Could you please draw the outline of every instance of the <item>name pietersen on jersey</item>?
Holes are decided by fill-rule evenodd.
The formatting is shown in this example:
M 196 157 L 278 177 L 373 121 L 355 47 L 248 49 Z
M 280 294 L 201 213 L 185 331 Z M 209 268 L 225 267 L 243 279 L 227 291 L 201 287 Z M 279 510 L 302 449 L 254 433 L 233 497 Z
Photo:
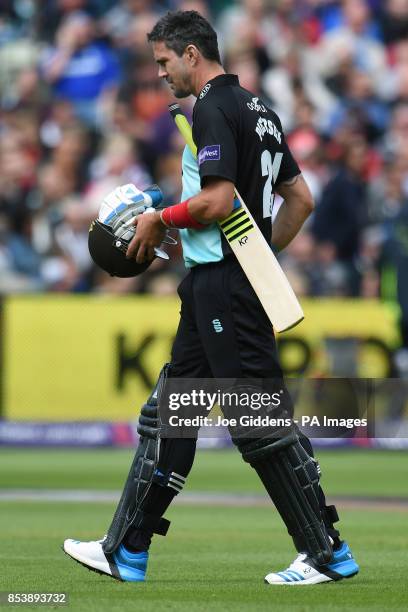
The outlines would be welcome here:
M 261 116 L 258 120 L 255 130 L 259 137 L 261 141 L 262 141 L 266 133 L 267 133 L 275 138 L 279 144 L 281 144 L 282 136 L 281 132 L 277 128 L 273 122 L 262 117 Z

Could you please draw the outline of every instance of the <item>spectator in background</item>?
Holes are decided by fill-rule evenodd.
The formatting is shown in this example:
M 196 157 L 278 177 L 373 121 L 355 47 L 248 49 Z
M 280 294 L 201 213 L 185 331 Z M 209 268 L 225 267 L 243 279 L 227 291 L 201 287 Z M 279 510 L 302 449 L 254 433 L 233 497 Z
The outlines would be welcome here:
M 140 57 L 146 57 L 146 34 L 154 23 L 156 16 L 146 8 L 146 11 L 139 13 L 141 14 L 131 12 L 126 21 L 126 27 L 118 33 L 115 29 L 111 30 L 104 24 L 107 35 L 111 37 L 115 45 L 121 64 L 125 82 L 128 80 L 129 76 L 135 69 L 134 62 L 138 61 Z M 150 56 L 150 63 L 154 63 L 153 62 Z
M 384 5 L 381 10 L 379 23 L 381 28 L 384 41 L 388 45 L 407 38 L 408 36 L 408 0 L 386 0 L 380 4 Z
M 155 120 L 165 112 L 168 114 L 168 108 L 171 98 L 161 83 L 154 83 L 154 78 L 157 72 L 157 67 L 147 55 L 139 55 L 132 64 L 132 68 L 128 71 L 126 81 L 123 85 L 121 92 L 121 97 L 127 99 L 130 105 L 134 119 L 134 127 L 138 129 L 134 134 L 138 140 L 147 142 L 151 140 L 153 136 L 153 127 Z
M 35 134 L 26 134 L 22 128 L 21 115 L 19 124 L 14 112 L 12 121 L 9 116 L 7 129 L 0 139 L 0 293 L 27 291 L 37 291 L 43 288 L 40 273 L 40 257 L 31 244 L 32 218 L 28 204 L 30 189 L 34 186 L 36 166 L 38 159 L 35 143 Z
M 329 135 L 333 134 L 348 116 L 354 116 L 361 130 L 363 131 L 369 142 L 377 140 L 384 132 L 388 124 L 388 119 L 389 113 L 384 103 L 375 96 L 373 82 L 368 73 L 350 65 L 344 77 L 344 83 L 342 89 L 342 94 L 328 119 L 327 132 Z
M 282 254 L 280 258 L 292 286 L 298 295 L 309 295 L 325 297 L 333 296 L 342 297 L 349 295 L 350 291 L 350 279 L 346 267 L 337 259 L 335 245 L 331 242 L 316 242 L 311 232 L 306 229 L 297 236 Z
M 58 100 L 51 103 L 47 108 L 47 112 L 43 118 L 40 128 L 40 135 L 41 143 L 47 153 L 59 144 L 63 136 L 64 131 L 72 127 L 78 125 L 78 121 L 75 117 L 74 109 L 71 103 L 65 100 Z
M 301 49 L 297 48 L 293 46 L 282 56 L 280 62 L 276 64 L 273 68 L 268 69 L 263 76 L 263 85 L 273 108 L 281 118 L 283 126 L 289 130 L 294 128 L 294 116 L 297 99 L 303 87 L 303 83 L 304 73 L 301 66 Z
M 403 208 L 406 197 L 404 190 L 404 165 L 401 159 L 397 157 L 392 157 L 384 164 L 383 171 L 376 179 L 368 185 L 368 219 L 371 225 L 380 225 L 396 218 Z
M 406 191 L 408 187 L 408 149 L 407 144 L 408 140 L 408 104 L 404 103 L 394 107 L 388 132 L 385 135 L 382 144 L 383 154 L 386 158 L 396 160 L 401 167 L 403 174 L 403 184 Z
M 152 0 L 124 0 L 121 2 L 112 2 L 111 7 L 103 16 L 101 20 L 101 28 L 102 32 L 114 41 L 117 47 L 125 46 L 131 29 L 136 21 L 144 19 L 146 15 L 157 15 L 157 8 Z
M 36 27 L 38 38 L 49 43 L 53 42 L 55 33 L 59 28 L 64 19 L 73 13 L 79 11 L 83 11 L 95 18 L 99 17 L 116 3 L 116 0 L 41 0 L 37 3 L 40 4 L 39 9 L 36 14 Z
M 408 61 L 408 39 L 396 42 L 389 51 L 389 68 L 385 77 L 380 94 L 382 99 L 391 105 L 395 105 L 403 102 L 403 98 L 407 99 L 407 83 Z
M 89 226 L 95 215 L 91 215 L 89 210 L 78 197 L 68 197 L 62 204 L 61 212 L 62 216 L 61 222 L 55 227 L 55 245 L 59 255 L 60 269 L 63 274 L 59 280 L 58 290 L 77 292 L 89 291 L 92 285 L 93 277 L 93 265 L 89 255 L 88 240 Z
M 85 178 L 83 172 L 86 168 L 85 160 L 88 147 L 88 134 L 81 124 L 76 123 L 67 125 L 62 131 L 55 147 L 50 150 L 49 158 L 41 167 L 38 173 L 38 182 L 36 188 L 31 191 L 29 204 L 32 220 L 32 243 L 36 251 L 41 257 L 41 273 L 46 288 L 54 290 L 70 290 L 74 288 L 76 277 L 72 266 L 68 266 L 57 237 L 60 226 L 64 223 L 66 202 L 74 194 L 79 194 L 83 187 Z
M 353 66 L 366 73 L 371 77 L 376 93 L 381 91 L 382 84 L 386 71 L 386 56 L 384 48 L 373 31 L 369 4 L 367 0 L 344 0 L 342 4 L 343 20 L 339 26 L 330 30 L 323 35 L 315 50 L 315 67 L 325 79 L 336 74 L 344 61 L 349 61 Z
M 174 284 L 173 274 L 180 275 L 177 248 L 170 263 L 153 265 L 141 280 L 111 279 L 90 266 L 85 244 L 88 222 L 111 185 L 133 181 L 140 187 L 158 181 L 169 203 L 179 198 L 179 154 L 184 144 L 169 115 L 167 106 L 172 100 L 156 78 L 157 68 L 147 53 L 145 35 L 162 11 L 175 6 L 170 0 L 29 0 L 22 2 L 0 1 L 0 198 L 2 270 L 10 288 L 15 274 L 15 287 L 72 291 L 84 290 L 125 292 L 168 291 Z M 375 295 L 378 290 L 378 270 L 384 238 L 386 256 L 405 204 L 408 188 L 408 0 L 304 0 L 225 0 L 218 2 L 199 0 L 179 0 L 177 7 L 214 15 L 227 69 L 239 73 L 241 82 L 282 114 L 289 140 L 317 202 L 315 219 L 281 257 L 299 293 L 317 295 Z M 182 107 L 190 118 L 193 100 Z M 395 258 L 386 259 L 393 266 Z
M 34 0 L 28 0 L 25 2 L 19 2 L 15 0 L 1 0 L 0 5 L 0 47 L 13 41 L 20 42 L 29 35 L 35 14 L 35 8 Z
M 33 249 L 29 239 L 24 235 L 14 232 L 6 215 L 0 212 L 0 294 L 41 291 L 44 287 L 40 272 L 40 255 Z
M 152 178 L 138 158 L 137 149 L 129 136 L 120 132 L 107 135 L 102 143 L 100 155 L 93 160 L 90 169 L 90 180 L 87 186 L 83 204 L 89 208 L 91 218 L 95 217 L 100 205 L 106 194 L 122 184 L 133 183 L 143 190 L 152 184 Z
M 222 57 L 227 56 L 232 57 L 237 51 L 249 52 L 255 55 L 261 74 L 271 65 L 271 60 L 268 54 L 267 45 L 271 34 L 269 31 L 269 12 L 266 0 L 243 0 L 240 2 L 233 3 L 222 12 L 217 22 L 216 27 L 220 44 L 220 49 Z M 234 35 L 230 36 L 233 31 Z
M 54 97 L 61 99 L 69 100 L 73 105 L 77 117 L 92 126 L 100 124 L 103 118 L 103 108 L 113 97 L 119 81 L 120 73 L 117 58 L 110 48 L 104 42 L 96 40 L 96 26 L 94 20 L 84 12 L 74 12 L 65 17 L 56 34 L 56 45 L 46 50 L 42 59 L 41 68 L 45 80 L 51 85 Z
M 368 152 L 367 144 L 362 136 L 356 136 L 347 144 L 342 162 L 338 171 L 328 183 L 323 192 L 321 200 L 316 209 L 313 221 L 313 235 L 319 245 L 331 245 L 332 256 L 342 264 L 348 276 L 351 289 L 353 295 L 358 295 L 359 288 L 357 266 L 357 260 L 359 253 L 361 235 L 367 220 L 367 197 L 366 172 Z
M 321 198 L 323 188 L 328 179 L 326 166 L 323 162 L 322 149 L 323 144 L 317 132 L 308 122 L 303 125 L 300 121 L 298 123 L 299 127 L 290 134 L 287 139 L 289 147 L 298 163 L 315 201 L 319 202 Z
M 31 216 L 28 203 L 31 191 L 35 185 L 37 164 L 39 160 L 39 152 L 34 143 L 27 140 L 18 125 L 10 122 L 0 140 L 0 211 L 6 220 L 5 224 L 13 233 L 22 237 L 30 235 L 30 228 Z
M 30 19 L 33 15 L 34 7 L 28 3 L 25 13 L 22 4 L 3 0 L 0 4 L 0 107 L 8 109 L 15 108 L 24 98 L 28 98 L 36 88 L 38 81 L 36 70 L 39 52 L 39 46 L 30 35 Z
M 405 350 L 405 357 L 408 357 L 408 199 L 407 194 L 403 194 L 403 198 L 400 210 L 396 216 L 384 224 L 385 234 L 384 252 L 383 254 L 385 262 L 391 263 L 395 267 L 397 284 L 397 297 L 401 311 L 400 328 L 403 346 Z M 404 375 L 408 375 L 408 361 L 405 360 L 405 368 Z
M 57 165 L 51 162 L 42 166 L 38 176 L 38 188 L 32 195 L 32 243 L 35 250 L 41 257 L 41 272 L 47 289 L 57 289 L 64 286 L 63 280 L 65 271 L 55 237 L 55 233 L 58 226 L 63 220 L 63 209 L 64 199 L 70 196 L 74 188 L 73 177 L 65 176 Z

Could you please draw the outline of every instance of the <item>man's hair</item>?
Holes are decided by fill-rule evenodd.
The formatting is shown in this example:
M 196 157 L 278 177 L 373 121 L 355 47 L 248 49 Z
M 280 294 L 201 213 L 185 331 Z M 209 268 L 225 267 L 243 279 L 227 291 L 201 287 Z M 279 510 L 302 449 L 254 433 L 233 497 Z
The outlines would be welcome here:
M 172 50 L 180 57 L 182 56 L 184 51 L 189 44 L 195 45 L 206 59 L 221 64 L 216 32 L 205 18 L 196 11 L 173 11 L 166 14 L 158 21 L 150 33 L 146 34 L 149 42 L 164 42 L 168 48 Z

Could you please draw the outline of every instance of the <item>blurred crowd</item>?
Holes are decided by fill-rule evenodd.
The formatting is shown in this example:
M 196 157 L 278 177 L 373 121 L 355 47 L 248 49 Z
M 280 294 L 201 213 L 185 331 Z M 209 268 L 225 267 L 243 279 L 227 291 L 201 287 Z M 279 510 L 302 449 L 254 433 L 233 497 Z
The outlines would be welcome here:
M 305 227 L 280 258 L 295 289 L 301 295 L 399 298 L 408 325 L 408 80 L 408 0 L 183 0 L 0 0 L 0 292 L 64 291 L 69 292 L 134 292 L 173 293 L 184 270 L 179 247 L 171 247 L 171 264 L 156 260 L 147 273 L 135 279 L 112 279 L 93 266 L 87 250 L 87 230 L 104 196 L 117 185 L 132 182 L 142 189 L 155 182 L 161 186 L 168 204 L 178 201 L 180 194 L 180 155 L 183 145 L 166 108 L 172 100 L 170 92 L 159 79 L 145 35 L 167 9 L 197 10 L 211 20 L 217 31 L 226 70 L 238 74 L 242 85 L 257 94 L 280 115 L 290 146 L 314 195 L 317 207 Z M 192 110 L 194 99 L 183 102 L 187 114 Z

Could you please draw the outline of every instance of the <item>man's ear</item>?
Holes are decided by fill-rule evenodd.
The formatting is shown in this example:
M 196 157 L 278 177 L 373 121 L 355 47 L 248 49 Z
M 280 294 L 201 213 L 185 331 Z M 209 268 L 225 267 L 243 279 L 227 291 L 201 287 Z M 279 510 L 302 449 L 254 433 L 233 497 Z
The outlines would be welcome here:
M 196 46 L 192 44 L 188 44 L 185 50 L 185 52 L 186 56 L 191 65 L 191 66 L 195 66 L 197 63 L 199 58 L 200 52 Z

